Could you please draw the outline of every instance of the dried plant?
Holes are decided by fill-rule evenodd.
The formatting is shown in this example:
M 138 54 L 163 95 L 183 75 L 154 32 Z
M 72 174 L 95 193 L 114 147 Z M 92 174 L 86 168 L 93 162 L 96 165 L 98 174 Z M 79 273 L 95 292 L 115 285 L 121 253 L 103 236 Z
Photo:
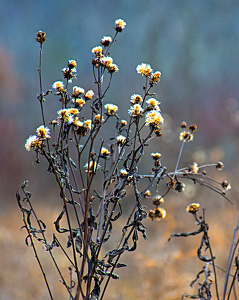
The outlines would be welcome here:
M 207 175 L 206 168 L 215 167 L 220 171 L 224 165 L 220 162 L 208 165 L 198 166 L 196 162 L 185 168 L 178 168 L 184 145 L 192 140 L 197 128 L 196 124 L 188 126 L 184 121 L 181 125 L 183 130 L 180 136 L 182 144 L 174 171 L 168 172 L 166 167 L 160 163 L 160 152 L 153 152 L 150 159 L 152 166 L 150 174 L 146 174 L 140 165 L 145 147 L 149 147 L 152 139 L 161 139 L 161 127 L 164 122 L 157 96 L 151 89 L 160 82 L 161 75 L 159 71 L 154 72 L 149 64 L 143 63 L 137 66 L 136 71 L 145 78 L 142 95 L 134 93 L 130 98 L 128 120 L 121 119 L 118 113 L 118 105 L 105 102 L 113 78 L 119 69 L 108 54 L 117 37 L 124 29 L 127 24 L 119 18 L 115 23 L 115 33 L 113 38 L 108 36 L 103 37 L 99 45 L 92 49 L 93 58 L 92 63 L 95 88 L 86 92 L 82 87 L 76 86 L 71 87 L 72 82 L 76 80 L 77 60 L 69 60 L 67 67 L 62 70 L 64 81 L 55 81 L 52 86 L 61 106 L 56 117 L 47 124 L 44 112 L 44 102 L 52 91 L 43 92 L 42 79 L 42 51 L 46 36 L 45 32 L 39 31 L 36 38 L 40 46 L 39 74 L 40 92 L 38 97 L 42 118 L 42 125 L 36 129 L 36 134 L 29 137 L 25 145 L 27 151 L 33 150 L 36 155 L 35 164 L 39 164 L 43 157 L 48 163 L 48 170 L 54 177 L 59 190 L 62 203 L 62 209 L 54 223 L 56 232 L 50 243 L 45 236 L 46 223 L 39 219 L 32 203 L 31 193 L 26 190 L 27 181 L 17 190 L 17 200 L 23 215 L 24 227 L 27 231 L 26 244 L 32 247 L 41 270 L 51 299 L 53 298 L 50 286 L 34 243 L 35 239 L 43 245 L 44 250 L 48 252 L 59 274 L 60 280 L 67 290 L 70 299 L 82 299 L 86 300 L 103 299 L 110 280 L 118 278 L 116 270 L 127 266 L 119 260 L 125 251 L 134 252 L 140 235 L 147 239 L 145 226 L 142 221 L 147 217 L 153 220 L 160 220 L 166 217 L 166 211 L 160 206 L 171 190 L 181 193 L 185 187 L 184 181 L 189 180 L 212 189 L 229 201 L 225 192 L 231 187 L 227 181 L 219 182 Z M 197 256 L 206 263 L 206 267 L 198 273 L 197 280 L 203 271 L 206 279 L 199 289 L 198 294 L 190 296 L 191 298 L 210 299 L 211 287 L 209 264 L 212 263 L 215 276 L 216 271 L 208 234 L 208 226 L 205 220 L 205 211 L 202 218 L 197 217 L 198 204 L 193 204 L 188 207 L 188 211 L 193 214 L 199 227 L 198 231 L 181 234 L 172 234 L 172 236 L 189 236 L 202 233 L 202 239 Z M 124 215 L 125 224 L 118 234 L 119 238 L 118 243 L 112 248 L 105 252 L 107 242 L 111 239 L 114 223 Z M 54 250 L 57 246 L 61 250 L 69 264 L 69 278 L 65 277 L 61 271 L 54 255 Z M 150 195 L 153 189 L 156 194 L 163 179 L 167 181 L 164 195 Z M 153 208 L 147 211 L 142 202 L 142 198 L 152 198 Z M 238 245 L 234 240 L 227 273 L 227 278 L 232 262 L 232 258 Z M 124 201 L 127 194 L 130 195 L 131 208 L 123 211 Z M 202 255 L 202 247 L 208 248 L 210 253 L 209 258 Z M 65 244 L 60 243 L 59 236 L 65 236 Z M 61 226 L 63 219 L 67 222 L 65 228 Z M 110 137 L 110 128 L 114 128 L 114 134 Z M 69 247 L 72 251 L 70 255 L 65 249 Z M 238 260 L 234 280 L 238 271 Z

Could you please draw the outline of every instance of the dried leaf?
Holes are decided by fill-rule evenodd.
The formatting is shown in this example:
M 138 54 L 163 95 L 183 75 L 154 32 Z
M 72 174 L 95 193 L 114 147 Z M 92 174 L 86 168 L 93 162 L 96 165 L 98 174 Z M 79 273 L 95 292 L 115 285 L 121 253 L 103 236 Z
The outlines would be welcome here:
M 54 222 L 56 230 L 58 231 L 56 232 L 63 233 L 68 232 L 69 230 L 64 228 L 60 228 L 60 221 L 62 218 L 65 212 L 65 211 L 64 207 L 63 209 L 55 222 Z

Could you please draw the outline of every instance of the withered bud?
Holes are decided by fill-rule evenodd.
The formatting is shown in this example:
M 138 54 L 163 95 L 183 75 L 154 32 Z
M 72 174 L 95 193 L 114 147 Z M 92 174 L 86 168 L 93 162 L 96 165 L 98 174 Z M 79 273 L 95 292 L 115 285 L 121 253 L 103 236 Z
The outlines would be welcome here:
M 226 191 L 227 190 L 231 189 L 231 187 L 230 183 L 226 180 L 224 181 L 223 181 L 221 185 L 222 185 L 222 189 L 223 187 Z
M 146 190 L 144 194 L 145 199 L 146 198 L 151 196 L 151 192 L 148 190 Z
M 191 125 L 187 128 L 192 132 L 192 133 L 196 131 L 197 131 L 197 125 L 195 124 Z
M 157 206 L 158 206 L 163 203 L 164 203 L 164 199 L 159 195 L 155 196 L 152 200 L 153 204 Z
M 219 161 L 216 166 L 216 169 L 221 170 L 223 169 L 224 165 L 223 163 Z
M 171 179 L 170 178 L 166 184 L 167 189 L 168 188 L 175 189 L 176 185 L 177 182 Z
M 162 135 L 162 134 L 159 129 L 155 129 L 154 132 L 157 137 L 161 137 Z
M 133 180 L 133 176 L 131 175 L 129 176 L 128 176 L 127 180 L 128 182 L 132 182 Z
M 182 192 L 185 188 L 185 184 L 181 182 L 178 181 L 176 184 L 175 189 L 175 191 L 179 192 L 178 193 Z
M 121 120 L 120 126 L 121 124 L 122 128 L 123 126 L 127 126 L 127 121 L 125 120 Z
M 43 44 L 45 42 L 46 38 L 46 33 L 42 31 L 39 31 L 36 35 L 36 41 L 40 43 L 41 44 Z
M 94 158 L 94 157 L 96 154 L 93 150 L 90 154 L 90 157 L 93 158 Z
M 151 220 L 155 220 L 154 219 L 158 220 L 162 219 L 166 217 L 166 211 L 162 208 L 158 208 L 158 207 L 153 210 L 150 210 L 148 216 Z
M 186 128 L 187 126 L 187 124 L 184 120 L 181 124 L 181 128 Z
M 99 61 L 97 59 L 93 59 L 92 61 L 92 65 L 98 65 Z
M 59 124 L 59 120 L 50 120 L 49 124 L 52 125 L 58 125 Z

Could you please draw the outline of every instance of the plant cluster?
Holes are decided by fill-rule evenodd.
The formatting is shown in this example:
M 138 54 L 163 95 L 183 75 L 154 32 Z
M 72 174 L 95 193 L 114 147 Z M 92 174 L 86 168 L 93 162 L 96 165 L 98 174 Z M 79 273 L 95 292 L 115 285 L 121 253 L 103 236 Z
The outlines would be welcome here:
M 151 90 L 160 82 L 161 72 L 153 70 L 148 63 L 140 63 L 135 70 L 145 78 L 142 94 L 134 93 L 129 98 L 128 120 L 120 119 L 118 105 L 105 101 L 113 78 L 119 70 L 109 52 L 117 37 L 126 27 L 124 20 L 117 19 L 114 27 L 115 33 L 113 37 L 104 36 L 98 45 L 92 49 L 92 65 L 95 86 L 88 90 L 76 85 L 70 86 L 77 78 L 77 60 L 73 59 L 69 60 L 67 66 L 62 69 L 63 81 L 56 81 L 51 85 L 61 105 L 55 116 L 50 122 L 46 123 L 44 111 L 46 99 L 53 91 L 43 92 L 42 79 L 42 49 L 47 36 L 42 30 L 37 33 L 36 39 L 40 46 L 39 74 L 40 90 L 38 98 L 41 110 L 42 124 L 36 129 L 36 133 L 28 138 L 25 144 L 26 151 L 35 151 L 36 158 L 34 162 L 38 165 L 43 157 L 48 163 L 48 170 L 54 177 L 58 186 L 62 203 L 62 209 L 54 223 L 56 231 L 50 243 L 45 236 L 46 224 L 38 218 L 31 200 L 31 193 L 26 190 L 27 181 L 17 190 L 17 200 L 23 215 L 24 227 L 27 231 L 26 244 L 33 248 L 44 278 L 51 300 L 53 295 L 33 240 L 43 243 L 43 248 L 48 252 L 71 299 L 103 299 L 110 280 L 119 278 L 115 270 L 127 266 L 119 260 L 125 251 L 135 251 L 140 234 L 147 240 L 146 229 L 143 219 L 160 220 L 166 218 L 166 211 L 162 206 L 165 198 L 172 190 L 180 194 L 184 189 L 186 179 L 214 190 L 228 200 L 225 192 L 231 187 L 227 181 L 219 182 L 207 175 L 207 168 L 214 167 L 220 170 L 224 167 L 221 162 L 200 166 L 196 163 L 183 168 L 178 168 L 185 143 L 192 141 L 197 128 L 195 124 L 187 126 L 186 122 L 181 123 L 182 131 L 179 137 L 182 143 L 174 171 L 169 172 L 161 162 L 161 153 L 151 152 L 151 173 L 145 174 L 140 165 L 145 149 L 154 138 L 159 140 L 162 135 L 161 130 L 164 120 L 157 95 Z M 189 233 L 175 234 L 171 236 L 187 236 L 203 233 L 202 241 L 198 251 L 198 258 L 207 263 L 204 272 L 206 279 L 198 291 L 198 295 L 191 296 L 191 298 L 210 299 L 211 283 L 208 264 L 214 262 L 208 235 L 208 226 L 205 220 L 205 211 L 202 218 L 196 217 L 200 205 L 195 203 L 187 207 L 188 212 L 193 214 L 199 227 L 197 231 Z M 105 246 L 110 239 L 115 222 L 124 215 L 125 223 L 116 246 L 105 252 Z M 69 279 L 64 277 L 54 256 L 54 251 L 56 247 L 61 249 L 69 265 Z M 142 203 L 143 198 L 152 199 L 153 208 L 148 211 Z M 102 134 L 106 132 L 112 123 L 114 127 L 114 135 L 103 139 Z M 204 246 L 210 250 L 209 259 L 202 255 L 201 251 Z M 158 189 L 162 182 L 166 192 L 159 196 Z M 124 201 L 131 202 L 131 208 L 123 211 Z M 65 236 L 65 246 L 60 242 L 59 235 Z M 66 228 L 61 226 L 63 218 L 66 222 Z M 126 199 L 129 194 L 131 199 Z M 69 248 L 72 252 L 69 256 Z

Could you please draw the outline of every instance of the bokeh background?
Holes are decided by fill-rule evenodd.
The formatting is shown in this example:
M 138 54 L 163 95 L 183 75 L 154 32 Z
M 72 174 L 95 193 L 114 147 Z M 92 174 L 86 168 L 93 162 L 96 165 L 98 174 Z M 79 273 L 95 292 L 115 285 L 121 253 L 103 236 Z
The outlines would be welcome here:
M 234 201 L 233 205 L 211 191 L 189 184 L 184 194 L 169 196 L 165 204 L 167 218 L 161 222 L 147 221 L 149 241 L 141 241 L 136 252 L 124 255 L 123 262 L 128 262 L 128 269 L 120 270 L 120 280 L 113 282 L 105 299 L 179 299 L 182 292 L 193 293 L 189 285 L 202 266 L 196 257 L 196 250 L 199 245 L 199 237 L 166 241 L 171 233 L 197 229 L 192 217 L 186 214 L 185 207 L 192 202 L 200 202 L 202 207 L 206 207 L 217 264 L 225 268 L 231 240 L 238 215 L 238 205 L 239 93 L 239 74 L 238 61 L 239 39 L 239 1 L 197 0 L 115 0 L 83 1 L 43 0 L 39 1 L 21 0 L 1 0 L 0 5 L 0 131 L 1 138 L 0 155 L 0 207 L 0 285 L 1 299 L 48 299 L 45 287 L 32 250 L 24 245 L 25 232 L 20 230 L 22 223 L 21 213 L 18 209 L 15 197 L 16 189 L 28 178 L 35 206 L 51 231 L 55 230 L 52 225 L 58 214 L 58 207 L 55 201 L 58 192 L 44 162 L 36 167 L 33 163 L 34 153 L 24 151 L 25 139 L 41 124 L 40 108 L 38 103 L 39 81 L 37 69 L 39 61 L 39 47 L 34 35 L 40 30 L 47 32 L 47 40 L 43 47 L 43 87 L 46 92 L 55 80 L 62 80 L 61 69 L 66 66 L 69 59 L 78 59 L 78 76 L 74 83 L 87 89 L 94 89 L 91 62 L 91 49 L 98 45 L 103 35 L 114 35 L 114 21 L 120 17 L 127 22 L 126 29 L 117 37 L 117 41 L 110 53 L 121 71 L 113 77 L 111 90 L 107 95 L 107 100 L 120 106 L 120 115 L 126 117 L 131 94 L 142 92 L 143 78 L 136 74 L 136 66 L 141 62 L 150 63 L 153 69 L 162 71 L 162 80 L 155 88 L 166 121 L 163 130 L 164 136 L 152 145 L 151 151 L 162 152 L 162 162 L 173 171 L 180 147 L 178 138 L 181 122 L 196 123 L 198 128 L 193 142 L 187 145 L 180 165 L 186 165 L 195 161 L 201 164 L 222 160 L 226 166 L 223 172 L 212 174 L 220 181 L 228 178 L 233 188 L 228 195 Z M 66 299 L 67 295 L 58 281 L 58 277 L 44 252 L 43 255 L 56 299 Z M 48 120 L 55 118 L 60 103 L 51 94 L 45 104 L 46 116 Z M 152 204 L 148 201 L 144 204 L 150 209 Z M 223 283 L 224 274 L 222 270 L 220 274 Z M 62 261 L 62 268 L 68 267 Z

